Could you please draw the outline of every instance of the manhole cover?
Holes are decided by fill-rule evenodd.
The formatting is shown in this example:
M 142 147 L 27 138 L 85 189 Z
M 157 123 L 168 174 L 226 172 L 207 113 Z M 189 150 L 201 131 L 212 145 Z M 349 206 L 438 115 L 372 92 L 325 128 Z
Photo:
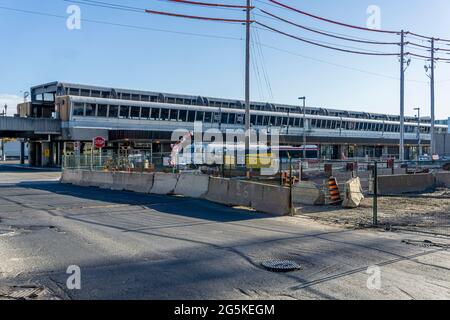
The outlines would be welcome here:
M 262 262 L 262 266 L 268 270 L 274 272 L 289 272 L 298 270 L 302 269 L 300 265 L 293 261 L 285 260 L 270 260 Z

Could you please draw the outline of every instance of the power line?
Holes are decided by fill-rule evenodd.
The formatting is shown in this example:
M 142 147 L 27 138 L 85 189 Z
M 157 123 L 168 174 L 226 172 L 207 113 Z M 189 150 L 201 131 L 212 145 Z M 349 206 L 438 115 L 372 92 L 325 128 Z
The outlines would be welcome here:
M 117 23 L 106 21 L 82 18 L 81 21 L 97 24 L 107 25 L 141 30 L 158 32 L 189 36 L 194 36 L 199 37 L 220 39 L 227 40 L 236 40 L 241 41 L 244 39 L 240 38 L 227 36 L 221 36 L 209 34 L 198 33 L 177 31 L 172 30 L 155 28 L 142 26 L 132 25 L 127 24 Z M 58 18 L 66 20 L 67 16 L 48 13 L 36 11 L 0 6 L 0 9 L 22 13 L 30 14 L 49 17 Z
M 343 52 L 356 54 L 360 55 L 383 56 L 399 56 L 399 54 L 397 53 L 389 53 L 377 52 L 359 51 L 344 49 L 328 45 L 320 44 L 320 43 L 305 39 L 285 32 L 256 21 L 255 23 L 265 28 L 275 32 L 294 39 L 313 45 L 325 48 Z
M 415 36 L 415 37 L 422 38 L 430 40 L 434 39 L 436 41 L 446 42 L 450 42 L 450 39 L 446 39 L 436 38 L 415 33 L 411 32 L 407 31 L 409 32 L 406 32 L 407 34 Z
M 89 23 L 107 25 L 134 29 L 139 30 L 174 34 L 179 35 L 189 36 L 210 38 L 226 40 L 243 41 L 243 39 L 241 38 L 226 36 L 222 36 L 207 34 L 170 30 L 134 25 L 99 20 L 82 18 L 81 21 Z M 259 45 L 266 48 L 313 61 L 320 63 L 334 66 L 349 70 L 367 74 L 370 75 L 394 80 L 398 80 L 399 78 L 394 76 L 373 72 L 366 70 L 335 63 L 309 56 L 300 54 L 299 53 L 276 47 L 258 41 Z M 45 12 L 36 11 L 0 6 L 0 9 L 19 13 L 36 15 L 61 19 L 67 19 L 67 16 L 54 14 Z M 415 80 L 409 79 L 408 82 L 424 83 L 428 83 L 427 81 Z M 450 82 L 450 79 L 438 81 L 438 83 Z M 428 59 L 428 57 L 424 57 L 424 59 Z M 67 0 L 62 1 L 71 2 Z
M 398 81 L 400 79 L 397 77 L 388 75 L 374 72 L 366 70 L 339 64 L 324 60 L 300 54 L 296 52 L 265 44 L 260 43 L 261 46 L 277 51 L 295 56 L 305 59 L 311 60 L 316 62 L 334 66 L 349 70 L 358 72 L 370 75 Z M 404 81 L 427 84 L 427 81 L 413 80 L 409 79 Z
M 305 30 L 309 31 L 330 37 L 331 37 L 343 40 L 356 42 L 361 43 L 369 44 L 386 45 L 397 45 L 401 44 L 397 42 L 382 42 L 365 40 L 361 40 L 353 38 L 346 37 L 333 35 L 329 33 L 321 31 L 316 30 L 293 22 L 289 20 L 283 18 L 264 10 L 260 9 L 258 9 L 262 12 L 267 15 L 276 19 Z
M 266 66 L 265 58 L 263 50 L 260 44 L 261 41 L 260 38 L 258 29 L 254 29 L 254 33 L 255 35 L 257 48 L 261 58 L 262 64 L 263 73 L 269 92 L 271 99 L 275 98 L 274 97 L 272 88 Z
M 146 9 L 145 12 L 151 14 L 162 15 L 180 18 L 191 19 L 210 21 L 226 22 L 237 23 L 248 23 L 248 22 L 252 23 L 255 22 L 251 20 L 249 21 L 240 19 L 236 19 L 220 18 L 214 17 L 196 16 L 167 12 L 150 10 Z
M 145 10 L 144 8 L 140 8 L 136 7 L 122 5 L 100 1 L 88 0 L 63 0 L 61 1 L 67 2 L 92 6 L 99 7 L 114 9 L 124 11 L 141 12 L 142 14 Z
M 439 61 L 449 61 L 450 63 L 450 59 L 442 58 L 438 58 L 440 57 L 434 58 L 432 59 L 431 57 L 427 56 L 425 56 L 409 52 L 408 52 L 404 55 L 410 55 L 410 56 L 422 58 L 430 60 Z
M 334 24 L 342 26 L 360 30 L 367 31 L 382 33 L 393 34 L 400 34 L 400 31 L 381 30 L 377 29 L 371 29 L 353 25 L 328 19 L 309 13 L 300 10 L 287 5 L 275 0 L 268 0 L 271 2 L 290 10 L 310 17 L 316 19 Z
M 241 5 L 220 4 L 216 3 L 209 3 L 196 1 L 182 0 L 167 0 L 165 1 L 187 4 L 203 6 L 216 7 L 230 8 L 241 9 L 245 9 L 249 8 L 253 9 L 254 8 L 253 6 L 249 7 Z

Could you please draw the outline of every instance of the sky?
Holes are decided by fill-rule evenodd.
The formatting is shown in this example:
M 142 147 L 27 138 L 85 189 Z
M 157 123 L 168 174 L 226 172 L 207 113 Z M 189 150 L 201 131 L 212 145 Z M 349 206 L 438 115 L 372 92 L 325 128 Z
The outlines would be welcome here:
M 238 99 L 244 98 L 245 42 L 245 29 L 242 24 L 191 20 L 89 5 L 78 1 L 50 0 L 0 0 L 0 36 L 2 49 L 0 53 L 0 105 L 9 104 L 8 113 L 14 113 L 16 103 L 23 101 L 23 91 L 27 91 L 31 86 L 53 81 L 62 81 L 105 86 Z M 256 101 L 297 104 L 299 96 L 306 96 L 309 106 L 394 114 L 399 114 L 400 96 L 400 69 L 398 56 L 364 56 L 340 52 L 312 45 L 272 32 L 253 24 L 252 29 L 252 61 L 251 98 Z M 450 40 L 450 0 L 368 0 L 278 0 L 299 9 L 331 19 L 366 28 L 371 14 L 367 10 L 371 5 L 380 8 L 380 28 L 387 30 L 404 30 Z M 399 45 L 373 45 L 350 42 L 313 33 L 264 16 L 262 9 L 305 26 L 351 37 L 383 42 L 399 42 L 399 36 L 351 29 L 320 21 L 270 4 L 269 0 L 253 0 L 255 20 L 299 37 L 356 51 L 399 53 Z M 405 114 L 415 115 L 414 108 L 421 107 L 423 116 L 430 115 L 430 85 L 423 66 L 429 62 L 414 58 L 406 71 Z M 97 0 L 104 2 L 154 10 L 213 17 L 245 19 L 243 11 L 192 6 L 160 0 Z M 450 64 L 439 62 L 436 68 L 436 113 L 438 119 L 447 119 L 450 115 Z M 78 5 L 81 15 L 81 29 L 67 29 L 68 9 L 69 5 Z M 212 3 L 244 4 L 244 0 L 201 0 Z M 406 41 L 413 41 L 422 45 L 430 45 L 425 40 L 408 37 Z M 430 54 L 420 48 L 413 47 L 406 49 L 424 55 Z M 450 49 L 446 43 L 437 43 L 440 48 Z M 438 56 L 446 58 L 450 56 L 441 51 Z

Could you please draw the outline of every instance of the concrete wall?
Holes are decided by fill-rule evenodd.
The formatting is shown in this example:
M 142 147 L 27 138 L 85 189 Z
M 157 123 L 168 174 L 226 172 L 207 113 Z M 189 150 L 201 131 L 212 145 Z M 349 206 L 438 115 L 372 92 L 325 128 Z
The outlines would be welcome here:
M 147 174 L 116 172 L 107 172 L 79 170 L 64 170 L 61 181 L 63 183 L 69 183 L 82 186 L 90 186 L 110 189 L 115 190 L 124 190 L 145 193 L 160 194 L 164 195 L 169 194 L 175 194 L 195 198 L 202 198 L 210 201 L 232 206 L 243 206 L 252 208 L 258 211 L 278 215 L 285 215 L 290 214 L 290 192 L 289 188 L 246 181 L 215 178 L 200 174 L 167 174 L 163 173 Z
M 381 195 L 388 195 L 410 193 L 418 193 L 430 190 L 436 187 L 436 182 L 435 177 L 431 174 L 417 174 L 411 175 L 378 176 L 378 193 Z
M 442 172 L 440 173 L 435 173 L 434 175 L 436 179 L 436 185 L 439 187 L 443 187 L 450 188 L 450 172 Z
M 251 181 L 236 180 L 210 177 L 208 192 L 204 198 L 211 201 L 231 206 L 238 206 L 249 207 L 262 212 L 278 215 L 286 215 L 290 214 L 290 209 L 289 188 L 272 185 L 251 182 Z

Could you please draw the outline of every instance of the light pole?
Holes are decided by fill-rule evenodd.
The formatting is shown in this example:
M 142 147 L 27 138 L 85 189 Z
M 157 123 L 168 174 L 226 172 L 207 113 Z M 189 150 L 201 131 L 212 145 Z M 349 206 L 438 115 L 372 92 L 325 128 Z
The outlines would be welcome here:
M 5 161 L 6 161 L 6 159 L 4 147 L 5 142 L 3 138 L 1 138 L 1 156 L 0 160 Z M 7 104 L 5 104 L 4 106 L 4 110 L 1 114 L 0 112 L 0 116 L 2 116 L 6 117 L 7 115 Z
M 306 96 L 305 96 L 297 98 L 300 100 L 303 100 L 303 159 L 306 159 Z
M 420 112 L 421 108 L 419 106 L 418 108 L 414 108 L 414 110 L 418 112 L 417 116 L 418 122 L 417 136 L 418 140 L 419 155 L 419 159 L 422 155 L 421 138 L 421 123 Z

